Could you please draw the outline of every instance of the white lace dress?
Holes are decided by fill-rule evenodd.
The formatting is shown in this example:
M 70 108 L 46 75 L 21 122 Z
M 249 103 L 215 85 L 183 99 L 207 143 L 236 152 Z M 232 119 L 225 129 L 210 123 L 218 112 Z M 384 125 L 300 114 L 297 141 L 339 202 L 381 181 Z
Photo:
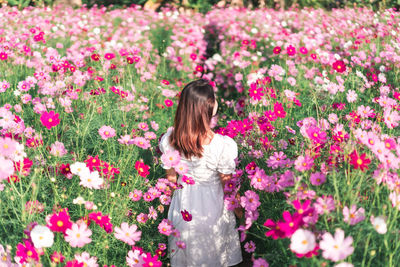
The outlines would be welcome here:
M 211 267 L 232 266 L 242 262 L 242 257 L 239 234 L 235 226 L 236 220 L 234 212 L 227 210 L 224 204 L 222 184 L 217 173 L 230 174 L 235 171 L 235 159 L 238 154 L 236 142 L 231 137 L 215 134 L 209 145 L 203 145 L 204 150 L 202 158 L 192 157 L 191 161 L 181 156 L 181 160 L 188 166 L 188 171 L 185 175 L 193 178 L 196 184 L 190 185 L 182 181 L 182 176 L 178 176 L 177 182 L 182 184 L 183 188 L 175 190 L 169 207 L 168 218 L 181 233 L 180 239 L 186 243 L 186 249 L 178 248 L 176 244 L 177 238 L 171 235 L 168 238 L 168 248 L 172 267 Z M 159 149 L 164 153 L 168 150 L 173 149 L 169 144 L 168 139 L 171 133 L 171 126 L 160 140 Z M 184 221 L 181 212 L 185 210 L 192 214 L 192 221 Z M 168 168 L 161 164 L 164 169 Z

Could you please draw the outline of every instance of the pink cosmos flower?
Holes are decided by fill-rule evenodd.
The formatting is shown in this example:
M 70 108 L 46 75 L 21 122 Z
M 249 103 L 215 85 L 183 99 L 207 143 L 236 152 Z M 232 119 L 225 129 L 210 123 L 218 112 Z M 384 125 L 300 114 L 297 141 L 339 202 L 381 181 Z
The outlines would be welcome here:
M 296 50 L 295 47 L 294 47 L 291 45 L 289 45 L 286 49 L 287 54 L 290 56 L 294 56 L 296 54 Z
M 5 180 L 10 176 L 14 174 L 14 165 L 12 161 L 3 157 L 4 156 L 0 155 L 0 181 L 3 180 Z
M 169 150 L 161 156 L 161 160 L 164 165 L 169 169 L 174 167 L 179 163 L 181 159 L 179 151 L 175 150 Z
M 121 228 L 117 227 L 114 228 L 115 233 L 114 234 L 115 237 L 120 240 L 130 245 L 135 245 L 135 243 L 141 239 L 141 231 L 137 231 L 137 226 L 134 224 L 130 226 L 127 222 L 122 222 L 121 224 Z
M 5 157 L 9 157 L 9 158 L 16 152 L 17 146 L 17 142 L 13 140 L 9 137 L 4 137 L 6 138 L 0 138 L 0 155 L 2 155 Z
M 251 178 L 250 185 L 256 189 L 260 190 L 264 190 L 264 189 L 267 185 L 267 175 L 266 175 L 264 170 L 257 167 L 256 168 L 255 173 L 251 175 L 249 175 L 250 180 Z
M 247 253 L 251 253 L 255 251 L 256 247 L 255 243 L 252 241 L 248 241 L 250 242 L 246 242 L 244 246 L 245 250 Z
M 90 237 L 92 235 L 92 231 L 88 228 L 86 223 L 76 224 L 78 223 L 73 223 L 71 227 L 65 231 L 66 235 L 65 236 L 65 240 L 73 247 L 82 247 L 86 244 L 88 244 L 92 241 Z
M 284 154 L 285 153 L 281 151 L 279 152 L 274 152 L 274 153 L 267 161 L 268 168 L 269 167 L 273 169 L 277 169 L 277 168 L 282 166 L 282 163 L 285 163 L 286 155 Z
M 184 249 L 186 248 L 186 245 L 184 241 L 180 240 L 178 241 L 176 241 L 176 245 L 179 247 L 177 248 Z
M 335 262 L 343 260 L 353 253 L 354 249 L 352 245 L 353 241 L 353 237 L 349 236 L 345 238 L 344 232 L 341 228 L 337 228 L 334 236 L 328 232 L 322 235 L 322 239 L 319 244 L 320 247 L 323 251 L 322 255 L 326 259 L 331 260 Z
M 115 131 L 112 127 L 104 125 L 98 130 L 98 132 L 103 140 L 107 140 L 107 139 L 115 136 L 116 135 Z
M 181 175 L 185 175 L 183 174 L 187 173 L 188 169 L 188 167 L 184 162 L 180 161 L 176 166 L 175 164 L 175 168 L 174 166 L 176 172 Z
M 51 147 L 50 154 L 51 154 L 57 157 L 62 157 L 68 153 L 68 152 L 65 148 L 64 144 L 62 142 L 56 141 L 55 142 L 55 143 L 51 145 Z
M 142 195 L 142 191 L 137 189 L 134 189 L 134 191 L 129 193 L 129 197 L 130 197 L 132 201 L 139 201 L 141 199 Z
M 138 124 L 138 128 L 144 131 L 148 131 L 149 129 L 149 127 L 147 123 L 143 122 L 142 122 Z
M 287 79 L 288 83 L 292 86 L 296 85 L 296 79 L 293 77 L 288 77 Z
M 151 121 L 150 123 L 152 128 L 156 131 L 159 129 L 159 125 L 154 121 Z
M 224 203 L 228 211 L 229 210 L 233 210 L 238 207 L 240 207 L 239 201 L 236 198 L 235 194 L 226 194 L 224 197 Z
M 93 256 L 92 258 L 88 252 L 85 251 L 80 254 L 75 254 L 75 258 L 78 262 L 83 263 L 84 263 L 84 266 L 98 266 L 97 261 L 97 257 Z
M 152 140 L 157 138 L 156 134 L 153 132 L 146 132 L 144 135 L 144 137 L 148 140 Z
M 149 209 L 148 218 L 150 218 L 154 220 L 156 220 L 158 216 L 157 210 L 152 206 L 150 206 Z
M 312 173 L 310 177 L 310 180 L 311 184 L 317 186 L 322 184 L 326 181 L 326 177 L 323 173 L 317 172 L 316 173 Z
M 144 213 L 139 213 L 141 214 L 137 215 L 136 220 L 140 223 L 146 223 L 146 222 L 148 219 L 148 215 Z
M 259 259 L 255 259 L 253 262 L 253 267 L 269 267 L 269 266 L 268 262 L 265 259 L 261 258 L 257 258 Z
M 295 162 L 295 169 L 302 172 L 307 170 L 311 169 L 311 168 L 314 164 L 314 162 L 312 158 L 307 155 L 303 156 L 302 155 L 298 157 Z
M 158 226 L 158 229 L 160 233 L 168 236 L 172 233 L 173 227 L 172 228 L 172 223 L 171 221 L 167 219 L 163 219 Z
M 261 203 L 259 202 L 259 198 L 258 194 L 251 190 L 247 190 L 244 194 L 245 195 L 240 197 L 241 205 L 243 207 L 247 210 L 251 211 L 255 211 Z
M 129 251 L 128 254 L 126 258 L 127 265 L 130 267 L 143 266 L 144 262 L 142 256 L 143 255 L 144 255 L 140 250 L 136 249 L 133 249 Z
M 365 210 L 361 207 L 357 210 L 357 205 L 353 204 L 355 205 L 352 205 L 350 211 L 349 209 L 346 205 L 343 209 L 343 211 L 344 221 L 350 224 L 351 225 L 357 224 L 359 222 L 365 219 L 365 215 L 364 217 Z
M 147 149 L 151 147 L 150 141 L 143 137 L 134 137 L 132 143 L 135 145 L 143 149 Z

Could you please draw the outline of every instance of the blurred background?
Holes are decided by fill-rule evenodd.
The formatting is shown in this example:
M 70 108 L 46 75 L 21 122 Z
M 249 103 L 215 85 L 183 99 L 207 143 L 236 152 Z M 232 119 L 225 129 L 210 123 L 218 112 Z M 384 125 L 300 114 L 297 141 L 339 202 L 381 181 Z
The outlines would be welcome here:
M 139 5 L 146 9 L 160 11 L 162 7 L 173 6 L 183 11 L 192 11 L 206 13 L 213 8 L 233 6 L 233 7 L 256 8 L 268 8 L 279 9 L 302 8 L 308 7 L 319 8 L 323 8 L 329 10 L 334 8 L 357 7 L 368 7 L 376 11 L 392 8 L 399 10 L 400 6 L 400 0 L 0 0 L 0 4 L 15 6 L 22 8 L 29 6 L 51 6 L 62 3 L 70 6 L 79 7 L 83 6 L 90 7 L 95 5 L 99 6 L 106 6 L 111 9 L 118 8 L 122 8 L 133 5 Z

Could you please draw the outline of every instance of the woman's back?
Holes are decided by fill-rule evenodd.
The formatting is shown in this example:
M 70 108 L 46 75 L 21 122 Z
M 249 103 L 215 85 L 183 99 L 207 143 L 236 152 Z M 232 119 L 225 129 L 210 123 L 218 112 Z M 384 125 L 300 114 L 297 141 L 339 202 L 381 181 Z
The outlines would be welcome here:
M 209 145 L 203 145 L 202 158 L 194 157 L 190 160 L 181 156 L 181 161 L 188 166 L 184 176 L 194 179 L 194 184 L 189 184 L 182 181 L 183 175 L 179 175 L 177 182 L 182 184 L 182 188 L 175 191 L 172 198 L 167 217 L 180 232 L 180 237 L 169 236 L 168 240 L 171 266 L 175 267 L 210 267 L 233 266 L 242 261 L 239 234 L 236 228 L 236 221 L 234 213 L 226 209 L 224 202 L 224 194 L 220 178 L 218 173 L 230 174 L 235 171 L 235 159 L 237 155 L 237 144 L 232 138 L 215 133 Z M 174 150 L 169 143 L 169 137 L 173 129 L 171 127 L 161 139 L 159 145 L 161 152 L 165 153 L 169 150 Z M 183 217 L 182 211 L 188 211 L 192 216 L 192 220 L 186 221 Z M 176 242 L 180 240 L 186 244 L 184 248 L 178 246 Z M 163 162 L 163 168 L 168 168 Z
M 218 173 L 228 174 L 234 172 L 235 168 L 235 164 L 234 160 L 237 156 L 237 144 L 232 138 L 215 133 L 209 144 L 203 146 L 204 151 L 202 157 L 200 158 L 193 156 L 191 160 L 187 159 L 181 155 L 181 161 L 185 163 L 188 168 L 185 176 L 196 178 L 195 181 L 199 184 L 205 185 L 210 184 L 217 184 L 221 182 Z M 170 145 L 168 141 L 173 130 L 172 126 L 163 136 L 160 141 L 160 147 L 161 151 L 174 150 Z

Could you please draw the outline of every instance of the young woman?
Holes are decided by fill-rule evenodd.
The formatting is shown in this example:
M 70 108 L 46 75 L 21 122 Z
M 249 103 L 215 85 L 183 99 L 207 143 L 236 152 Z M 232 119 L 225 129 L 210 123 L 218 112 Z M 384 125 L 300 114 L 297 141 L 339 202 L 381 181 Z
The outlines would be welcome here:
M 239 236 L 236 226 L 235 213 L 240 219 L 243 214 L 243 208 L 238 208 L 233 211 L 227 210 L 224 204 L 224 185 L 230 179 L 235 171 L 235 159 L 238 154 L 236 141 L 229 137 L 214 133 L 210 127 L 211 118 L 216 115 L 218 105 L 214 91 L 208 80 L 200 79 L 188 83 L 182 90 L 175 116 L 174 125 L 162 136 L 159 146 L 162 153 L 168 153 L 168 151 L 179 151 L 182 160 L 188 168 L 184 175 L 194 180 L 194 184 L 188 184 L 182 181 L 183 174 L 178 176 L 174 168 L 169 168 L 162 162 L 161 164 L 166 171 L 166 175 L 169 181 L 181 183 L 183 187 L 175 190 L 169 207 L 168 218 L 180 233 L 180 240 L 185 241 L 186 249 L 179 248 L 176 243 L 178 239 L 172 235 L 168 236 L 169 252 L 172 267 L 209 267 L 232 266 L 242 262 L 242 257 Z M 190 221 L 184 220 L 181 211 L 186 211 L 193 215 Z

